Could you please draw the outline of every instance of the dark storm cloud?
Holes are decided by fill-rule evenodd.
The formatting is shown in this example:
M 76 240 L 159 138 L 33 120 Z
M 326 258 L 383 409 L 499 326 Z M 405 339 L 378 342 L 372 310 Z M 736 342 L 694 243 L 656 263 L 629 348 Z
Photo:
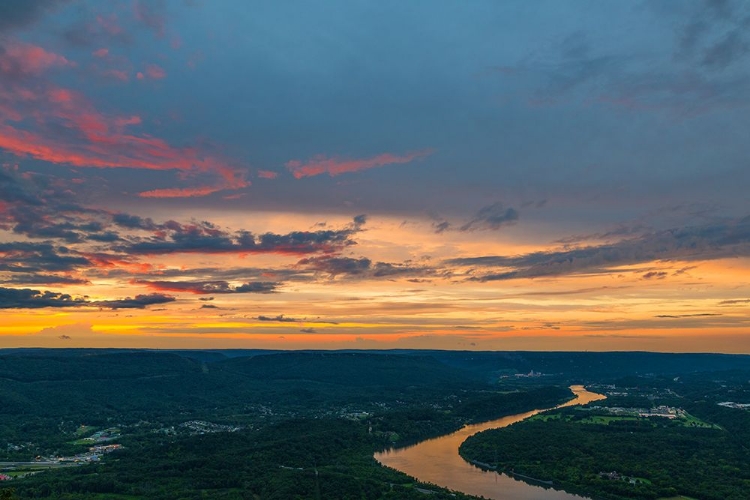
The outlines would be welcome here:
M 192 293 L 197 294 L 226 294 L 257 293 L 264 294 L 273 293 L 280 284 L 276 282 L 250 282 L 237 286 L 233 286 L 229 283 L 221 280 L 203 281 L 160 281 L 134 280 L 134 284 L 144 285 L 150 288 L 167 291 Z
M 68 2 L 68 0 L 3 0 L 0 4 L 0 34 L 8 30 L 26 27 L 53 10 L 59 6 Z
M 498 272 L 472 277 L 478 281 L 493 281 L 594 272 L 610 272 L 612 267 L 662 260 L 710 260 L 736 256 L 750 256 L 750 216 L 718 223 L 653 232 L 637 238 L 621 240 L 617 243 L 545 252 L 536 252 L 519 256 L 488 256 L 452 259 L 445 262 L 449 266 L 495 267 L 503 269 Z

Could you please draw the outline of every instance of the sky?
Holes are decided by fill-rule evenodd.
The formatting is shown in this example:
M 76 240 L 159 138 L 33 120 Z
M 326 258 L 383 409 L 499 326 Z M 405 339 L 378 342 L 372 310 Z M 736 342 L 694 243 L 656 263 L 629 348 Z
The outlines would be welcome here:
M 88 347 L 328 349 L 635 350 L 750 353 L 750 3 L 739 0 L 393 1 L 115 0 L 111 1 L 3 0 L 0 11 L 0 347 Z

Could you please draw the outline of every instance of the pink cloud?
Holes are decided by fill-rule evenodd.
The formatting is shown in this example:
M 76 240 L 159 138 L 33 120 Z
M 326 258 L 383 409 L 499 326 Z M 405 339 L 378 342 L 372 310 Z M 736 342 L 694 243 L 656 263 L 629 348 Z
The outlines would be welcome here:
M 331 176 L 336 176 L 344 173 L 355 172 L 392 164 L 400 164 L 409 163 L 417 159 L 423 158 L 432 154 L 433 150 L 421 150 L 423 151 L 412 152 L 401 156 L 388 153 L 384 153 L 371 158 L 359 159 L 348 159 L 335 157 L 329 158 L 322 155 L 319 155 L 305 162 L 298 160 L 292 160 L 286 163 L 286 167 L 292 172 L 293 176 L 297 179 L 324 174 Z
M 58 164 L 80 167 L 103 168 L 129 168 L 166 171 L 171 170 L 180 171 L 190 176 L 200 172 L 218 176 L 221 180 L 221 189 L 247 186 L 241 172 L 224 161 L 206 154 L 197 148 L 172 146 L 162 139 L 143 134 L 137 135 L 128 131 L 128 127 L 141 124 L 141 118 L 133 115 L 117 116 L 108 115 L 101 112 L 81 94 L 38 81 L 38 89 L 33 91 L 14 84 L 0 90 L 0 149 L 20 157 L 27 157 Z M 16 127 L 15 122 L 25 121 L 23 128 Z
M 60 55 L 47 51 L 41 47 L 29 44 L 17 42 L 12 42 L 4 45 L 4 51 L 0 51 L 0 74 L 17 77 L 37 75 L 50 68 L 57 67 L 75 66 L 75 63 Z
M 259 170 L 257 173 L 259 178 L 268 179 L 273 179 L 277 178 L 278 174 L 278 173 L 271 171 L 263 170 Z
M 107 57 L 109 53 L 109 49 L 105 48 L 100 48 L 92 53 L 92 55 L 99 58 L 103 58 Z
M 166 71 L 158 65 L 154 64 L 149 64 L 146 68 L 146 74 L 149 78 L 156 79 L 162 79 L 166 77 Z
M 136 77 L 137 79 L 142 80 L 144 79 L 144 74 L 141 72 L 137 72 Z
M 72 92 L 65 89 L 59 88 L 55 88 L 57 89 L 52 89 L 49 93 L 49 97 L 51 101 L 58 103 L 63 103 L 72 101 L 74 97 Z
M 127 72 L 122 70 L 110 69 L 105 71 L 101 73 L 103 76 L 115 79 L 121 81 L 128 81 L 129 77 Z

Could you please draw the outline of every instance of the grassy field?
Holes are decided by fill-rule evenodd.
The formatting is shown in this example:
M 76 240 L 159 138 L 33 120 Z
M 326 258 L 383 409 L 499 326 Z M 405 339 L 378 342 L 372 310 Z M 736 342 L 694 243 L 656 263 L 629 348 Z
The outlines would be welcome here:
M 547 421 L 565 419 L 565 421 L 574 421 L 581 424 L 591 424 L 606 425 L 611 422 L 624 421 L 635 421 L 647 419 L 653 417 L 642 417 L 635 415 L 593 415 L 578 419 L 574 419 L 574 416 L 557 413 L 540 414 L 530 418 L 529 421 Z M 721 429 L 721 427 L 704 421 L 685 412 L 684 417 L 680 417 L 673 420 L 685 427 Z

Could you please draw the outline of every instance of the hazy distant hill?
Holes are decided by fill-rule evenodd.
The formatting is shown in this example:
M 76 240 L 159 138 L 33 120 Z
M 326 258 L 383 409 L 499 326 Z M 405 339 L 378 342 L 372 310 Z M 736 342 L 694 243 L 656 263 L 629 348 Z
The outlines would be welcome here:
M 313 381 L 348 386 L 369 386 L 392 387 L 447 385 L 472 385 L 477 381 L 463 370 L 448 366 L 430 357 L 385 354 L 332 352 L 292 352 L 231 359 L 216 364 L 216 368 L 242 374 L 252 379 L 263 380 Z

